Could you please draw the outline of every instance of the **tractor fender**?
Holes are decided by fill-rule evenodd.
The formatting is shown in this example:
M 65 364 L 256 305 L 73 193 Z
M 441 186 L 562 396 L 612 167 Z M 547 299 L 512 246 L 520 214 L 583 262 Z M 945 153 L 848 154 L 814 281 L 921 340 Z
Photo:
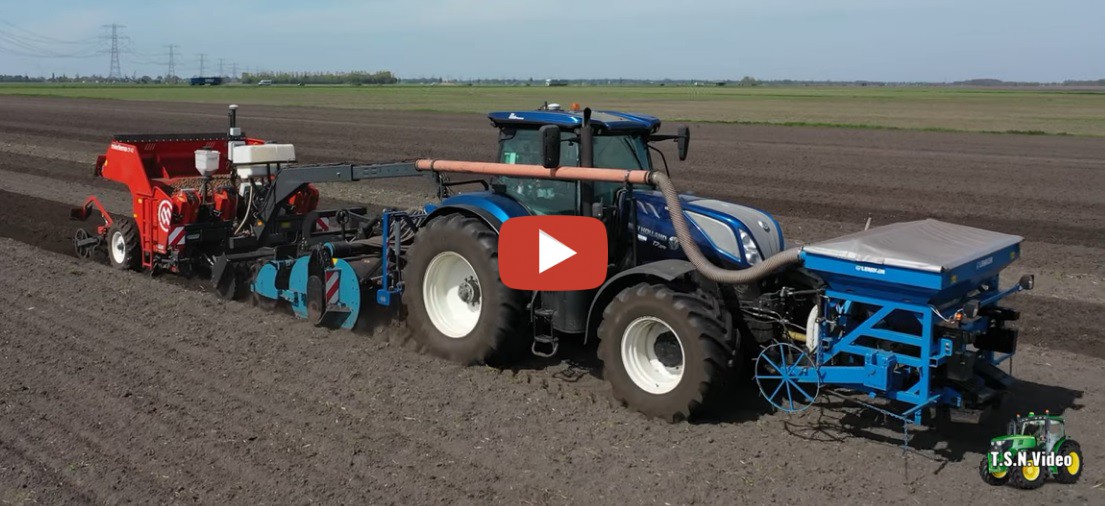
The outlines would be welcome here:
M 637 266 L 621 272 L 607 280 L 599 289 L 591 303 L 587 318 L 586 333 L 584 339 L 585 344 L 596 332 L 604 309 L 619 292 L 628 287 L 638 283 L 651 281 L 668 283 L 696 272 L 695 267 L 689 261 L 678 259 L 666 259 Z
M 507 196 L 491 192 L 472 192 L 457 195 L 444 199 L 441 204 L 431 211 L 425 220 L 427 221 L 443 215 L 459 212 L 480 219 L 497 232 L 503 223 L 510 218 L 530 215 L 529 211 L 517 201 Z
M 486 210 L 479 207 L 467 205 L 449 205 L 438 207 L 426 216 L 423 222 L 423 227 L 432 220 L 450 214 L 461 214 L 479 219 L 486 224 L 497 233 L 502 223 L 492 214 Z

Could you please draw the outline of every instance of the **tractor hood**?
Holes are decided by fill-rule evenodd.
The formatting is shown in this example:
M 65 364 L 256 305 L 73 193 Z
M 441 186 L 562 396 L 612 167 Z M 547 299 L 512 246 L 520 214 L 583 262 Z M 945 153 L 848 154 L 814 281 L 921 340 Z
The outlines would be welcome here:
M 784 249 L 783 233 L 777 221 L 770 215 L 757 209 L 714 199 L 702 198 L 691 195 L 680 195 L 681 200 L 695 240 L 704 253 L 716 262 L 745 267 L 754 265 Z M 638 208 L 638 241 L 648 243 L 652 248 L 663 250 L 665 258 L 681 258 L 683 254 L 679 250 L 662 195 L 659 191 L 635 190 Z

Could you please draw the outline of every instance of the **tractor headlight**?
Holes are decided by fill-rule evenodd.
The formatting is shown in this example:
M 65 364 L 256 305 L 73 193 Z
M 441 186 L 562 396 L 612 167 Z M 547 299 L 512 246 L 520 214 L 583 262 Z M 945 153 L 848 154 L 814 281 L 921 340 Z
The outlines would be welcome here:
M 752 237 L 745 230 L 741 229 L 739 231 L 741 242 L 744 248 L 745 254 L 745 259 L 750 265 L 754 265 L 758 263 L 762 260 L 762 256 L 757 245 Z
M 735 234 L 729 226 L 721 221 L 711 217 L 689 211 L 685 211 L 690 218 L 703 232 L 717 248 L 736 258 L 740 258 L 740 251 Z

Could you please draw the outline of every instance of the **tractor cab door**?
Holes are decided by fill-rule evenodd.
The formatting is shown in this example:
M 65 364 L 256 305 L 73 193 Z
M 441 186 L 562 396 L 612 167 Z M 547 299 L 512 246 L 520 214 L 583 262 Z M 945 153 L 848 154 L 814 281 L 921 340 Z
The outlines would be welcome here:
M 1033 436 L 1036 440 L 1037 446 L 1042 446 L 1046 443 L 1048 431 L 1047 423 L 1045 420 L 1035 419 L 1030 419 L 1025 421 L 1024 421 L 1021 427 L 1020 435 Z
M 522 204 L 535 215 L 578 215 L 579 182 L 570 181 L 558 181 L 504 176 L 499 178 L 504 187 L 505 194 Z M 537 128 L 502 128 L 500 137 L 498 162 L 509 164 L 520 164 L 541 165 L 541 139 Z M 573 136 L 568 132 L 562 132 L 561 157 L 563 165 L 574 165 L 579 162 L 579 144 L 569 139 Z
M 581 209 L 580 184 L 591 184 L 595 202 L 600 202 L 605 206 L 612 206 L 616 192 L 624 186 L 620 183 L 597 182 L 593 183 L 582 183 L 571 181 L 556 181 L 525 178 L 501 177 L 500 181 L 505 185 L 505 193 L 527 207 L 535 215 L 588 215 L 591 209 Z M 594 168 L 639 169 L 650 170 L 651 166 L 646 139 L 642 134 L 619 134 L 615 135 L 595 135 L 593 148 Z M 537 128 L 502 127 L 500 137 L 498 162 L 509 164 L 524 164 L 541 165 L 541 139 Z M 574 133 L 561 131 L 562 138 L 560 158 L 562 166 L 576 166 L 580 165 L 580 149 Z
M 1047 426 L 1046 449 L 1051 450 L 1057 449 L 1057 445 L 1065 436 L 1065 428 L 1063 422 L 1051 419 L 1048 419 Z

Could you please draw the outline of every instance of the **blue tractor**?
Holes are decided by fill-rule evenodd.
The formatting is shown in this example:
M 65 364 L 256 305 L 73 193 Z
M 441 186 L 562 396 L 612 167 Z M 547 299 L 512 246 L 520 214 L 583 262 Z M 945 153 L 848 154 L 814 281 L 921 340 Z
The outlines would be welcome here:
M 647 414 L 668 419 L 688 418 L 704 401 L 712 386 L 742 359 L 742 337 L 749 333 L 739 315 L 740 297 L 755 298 L 759 287 L 722 287 L 702 279 L 683 255 L 661 193 L 650 187 L 612 182 L 563 181 L 501 176 L 487 190 L 447 196 L 437 205 L 427 206 L 428 214 L 406 256 L 403 299 L 413 337 L 432 353 L 463 363 L 505 361 L 526 348 L 539 355 L 555 354 L 560 338 L 600 339 L 598 352 L 617 398 Z M 664 154 L 653 146 L 654 142 L 676 140 L 680 160 L 686 157 L 690 131 L 685 126 L 675 135 L 659 134 L 660 120 L 652 116 L 614 112 L 566 111 L 554 107 L 533 111 L 493 112 L 488 117 L 499 132 L 498 163 L 540 165 L 545 161 L 544 144 L 551 134 L 558 151 L 556 165 L 651 171 L 668 169 Z M 527 293 L 509 289 L 499 281 L 497 271 L 497 229 L 509 218 L 535 215 L 593 216 L 608 226 L 609 275 L 606 284 L 593 291 Z M 781 227 L 771 215 L 756 209 L 722 201 L 683 195 L 683 208 L 693 223 L 692 236 L 713 263 L 735 269 L 752 266 L 784 249 Z
M 928 220 L 881 227 L 802 248 L 787 249 L 780 225 L 770 214 L 744 205 L 677 193 L 667 177 L 667 161 L 655 143 L 675 140 L 679 159 L 685 159 L 691 134 L 685 126 L 675 134 L 659 134 L 660 120 L 651 116 L 608 111 L 564 110 L 548 104 L 538 110 L 495 112 L 488 117 L 499 132 L 497 161 L 488 165 L 497 177 L 453 181 L 445 164 L 425 161 L 404 165 L 286 168 L 274 178 L 272 202 L 257 208 L 278 210 L 284 196 L 324 175 L 331 181 L 414 175 L 429 169 L 438 184 L 439 200 L 416 211 L 389 211 L 370 217 L 363 209 L 321 213 L 341 225 L 319 238 L 305 226 L 297 250 L 277 249 L 271 258 L 242 253 L 226 262 L 252 262 L 236 272 L 250 272 L 253 297 L 263 304 L 285 300 L 299 315 L 324 325 L 351 328 L 366 305 L 393 306 L 400 297 L 412 337 L 428 352 L 461 363 L 509 364 L 521 354 L 554 355 L 562 339 L 598 340 L 598 357 L 616 400 L 647 415 L 673 421 L 693 417 L 730 377 L 745 369 L 754 378 L 766 400 L 783 411 L 797 411 L 811 404 L 824 386 L 869 398 L 880 397 L 901 408 L 886 411 L 912 424 L 935 408 L 978 414 L 996 406 L 1013 379 L 997 367 L 1015 352 L 1018 331 L 1005 325 L 1019 314 L 997 304 L 1006 296 L 1032 285 L 1031 276 L 1001 290 L 997 274 L 1019 256 L 1020 237 Z M 608 231 L 609 273 L 603 286 L 585 291 L 532 292 L 510 289 L 499 280 L 498 230 L 510 218 L 535 215 L 591 216 L 602 221 Z M 566 166 L 608 170 L 617 177 L 559 177 Z M 455 192 L 457 186 L 483 184 L 482 191 Z M 257 217 L 258 228 L 268 227 L 268 218 Z

